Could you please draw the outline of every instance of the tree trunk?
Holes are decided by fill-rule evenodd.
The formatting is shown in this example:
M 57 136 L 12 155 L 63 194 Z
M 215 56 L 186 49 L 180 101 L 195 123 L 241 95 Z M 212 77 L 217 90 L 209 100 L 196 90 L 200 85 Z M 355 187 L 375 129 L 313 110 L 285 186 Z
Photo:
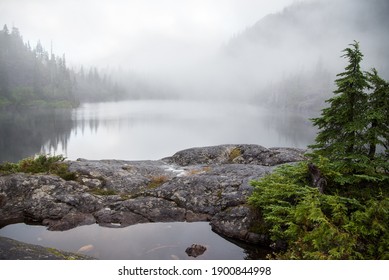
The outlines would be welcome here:
M 375 129 L 378 125 L 378 121 L 375 119 L 373 119 L 371 125 L 371 130 L 373 131 L 373 135 L 370 135 L 370 142 L 369 153 L 368 155 L 371 160 L 373 160 L 375 156 L 376 150 L 376 144 L 374 142 L 376 137 Z
M 319 192 L 322 194 L 324 193 L 324 189 L 327 185 L 327 181 L 326 180 L 317 166 L 312 163 L 309 163 L 308 166 L 309 173 L 311 178 L 312 186 L 316 188 L 318 188 Z

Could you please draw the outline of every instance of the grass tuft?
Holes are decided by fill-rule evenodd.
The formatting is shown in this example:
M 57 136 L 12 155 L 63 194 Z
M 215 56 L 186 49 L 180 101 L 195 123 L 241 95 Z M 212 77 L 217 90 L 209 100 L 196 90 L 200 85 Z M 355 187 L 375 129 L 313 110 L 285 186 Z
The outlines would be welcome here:
M 169 178 L 167 176 L 163 175 L 158 175 L 160 176 L 154 176 L 150 178 L 150 181 L 147 186 L 148 189 L 153 189 L 158 187 L 168 181 Z

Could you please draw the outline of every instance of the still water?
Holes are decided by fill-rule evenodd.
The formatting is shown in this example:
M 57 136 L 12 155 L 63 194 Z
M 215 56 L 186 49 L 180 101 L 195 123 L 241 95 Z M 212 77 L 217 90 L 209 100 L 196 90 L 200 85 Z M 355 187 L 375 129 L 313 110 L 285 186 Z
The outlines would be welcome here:
M 206 251 L 196 259 L 264 259 L 269 250 L 244 246 L 239 246 L 230 242 L 211 231 L 210 226 L 205 222 L 186 223 L 182 222 L 176 223 L 158 223 L 140 224 L 122 228 L 108 228 L 95 225 L 82 226 L 63 232 L 48 231 L 42 226 L 32 226 L 21 223 L 6 226 L 0 230 L 0 236 L 12 238 L 24 242 L 76 253 L 80 253 L 100 259 L 129 259 L 145 260 L 178 259 L 194 259 L 185 253 L 185 250 L 193 244 L 200 244 L 206 247 Z
M 315 132 L 308 118 L 313 116 L 285 112 L 281 109 L 267 109 L 252 105 L 223 102 L 177 101 L 168 100 L 160 101 L 139 101 L 108 102 L 102 103 L 87 103 L 74 110 L 38 111 L 29 112 L 21 111 L 0 114 L 0 161 L 16 161 L 24 157 L 39 153 L 63 154 L 69 159 L 85 158 L 90 159 L 123 159 L 128 160 L 159 159 L 171 155 L 180 150 L 192 147 L 225 144 L 259 144 L 266 147 L 285 146 L 304 148 L 313 141 Z
M 157 159 L 171 155 L 180 150 L 191 147 L 235 143 L 255 143 L 267 146 L 292 146 L 305 147 L 310 137 L 293 124 L 296 120 L 291 116 L 280 116 L 275 120 L 274 113 L 253 106 L 228 103 L 210 103 L 189 101 L 129 101 L 120 103 L 86 104 L 74 112 L 74 117 L 76 124 L 70 136 L 66 147 L 59 147 L 55 152 L 63 152 L 71 159 L 79 157 L 94 159 L 108 158 L 131 159 Z
M 73 161 L 78 158 L 95 159 L 152 160 L 169 156 L 180 150 L 192 147 L 226 144 L 258 144 L 268 147 L 286 146 L 304 148 L 314 140 L 315 131 L 308 119 L 310 116 L 287 112 L 280 109 L 268 109 L 252 105 L 222 102 L 216 102 L 153 100 L 155 101 L 131 101 L 96 103 L 89 103 L 73 110 L 17 110 L 0 112 L 0 162 L 9 161 L 15 162 L 25 157 L 39 153 L 62 154 Z M 102 259 L 186 259 L 185 249 L 193 243 L 207 245 L 207 252 L 197 258 L 210 259 L 227 259 L 264 258 L 264 254 L 256 249 L 248 248 L 243 244 L 234 244 L 213 233 L 207 223 L 164 223 L 135 225 L 125 228 L 104 228 L 97 225 L 85 226 L 63 232 L 49 232 L 44 227 L 21 224 L 8 225 L 0 230 L 0 235 L 26 242 L 76 252 L 82 248 L 81 252 Z

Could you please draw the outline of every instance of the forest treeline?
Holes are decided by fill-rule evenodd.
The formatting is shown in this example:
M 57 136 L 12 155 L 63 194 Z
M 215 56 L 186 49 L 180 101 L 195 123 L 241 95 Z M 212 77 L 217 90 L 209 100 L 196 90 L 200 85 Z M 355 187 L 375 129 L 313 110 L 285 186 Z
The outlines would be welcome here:
M 115 82 L 109 75 L 100 73 L 94 66 L 85 71 L 83 65 L 77 70 L 68 67 L 65 55 L 59 56 L 55 55 L 52 51 L 48 52 L 39 41 L 35 47 L 31 47 L 30 42 L 25 43 L 17 27 L 8 28 L 5 24 L 3 28 L 0 32 L 0 107 L 12 105 L 13 106 L 39 106 L 62 107 L 75 107 L 81 102 L 89 102 L 121 99 L 125 98 L 126 94 L 125 90 Z

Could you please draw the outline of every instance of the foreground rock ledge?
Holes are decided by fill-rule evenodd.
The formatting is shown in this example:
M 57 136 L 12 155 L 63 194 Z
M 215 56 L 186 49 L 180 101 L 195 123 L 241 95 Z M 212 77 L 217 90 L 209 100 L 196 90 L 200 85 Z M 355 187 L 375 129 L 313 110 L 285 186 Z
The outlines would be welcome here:
M 0 259 L 13 260 L 93 260 L 94 258 L 87 256 L 72 253 L 59 250 L 52 248 L 48 248 L 36 245 L 28 244 L 11 239 L 0 236 Z
M 47 226 L 49 230 L 66 230 L 82 225 L 97 223 L 102 226 L 113 227 L 123 227 L 139 223 L 186 221 L 209 221 L 214 231 L 224 236 L 252 243 L 263 243 L 265 238 L 251 231 L 253 222 L 256 218 L 256 213 L 245 203 L 252 190 L 249 181 L 257 179 L 272 171 L 276 165 L 304 160 L 303 150 L 292 148 L 267 148 L 257 145 L 221 145 L 217 146 L 187 149 L 179 152 L 170 157 L 154 161 L 90 160 L 80 159 L 68 162 L 70 171 L 77 173 L 77 181 L 66 181 L 54 175 L 40 174 L 33 175 L 20 173 L 0 176 L 0 227 L 16 221 L 35 221 Z

